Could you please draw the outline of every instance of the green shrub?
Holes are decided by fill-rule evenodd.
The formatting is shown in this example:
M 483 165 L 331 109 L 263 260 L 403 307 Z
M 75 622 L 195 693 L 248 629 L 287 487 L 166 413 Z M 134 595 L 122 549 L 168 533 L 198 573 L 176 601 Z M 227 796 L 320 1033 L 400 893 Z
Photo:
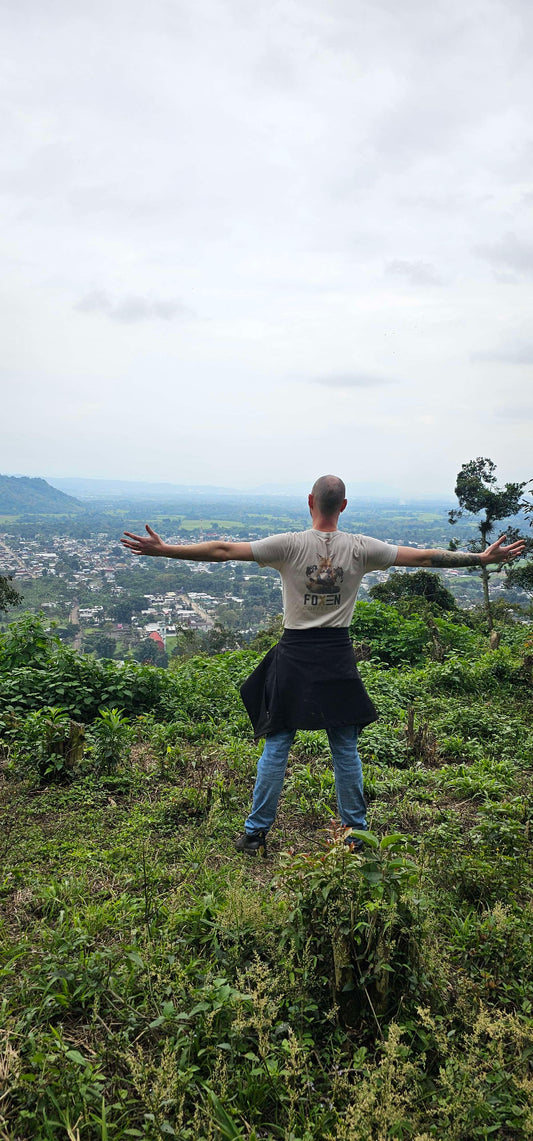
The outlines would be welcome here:
M 302 986 L 314 994 L 323 1007 L 325 993 L 338 1008 L 342 1023 L 351 1026 L 378 1026 L 392 1017 L 400 1001 L 404 1001 L 415 971 L 415 919 L 406 897 L 406 889 L 416 881 L 416 868 L 410 857 L 412 851 L 403 835 L 389 835 L 380 840 L 371 832 L 353 832 L 353 836 L 364 841 L 364 852 L 360 853 L 344 843 L 345 831 L 332 829 L 326 853 L 287 855 L 277 881 L 278 887 L 288 902 L 289 909 L 282 943 L 291 945 L 300 961 Z
M 10 769 L 17 775 L 37 779 L 39 784 L 64 783 L 72 779 L 83 755 L 85 738 L 84 726 L 73 721 L 62 707 L 45 707 L 29 714 L 17 727 L 15 740 L 11 748 Z
M 128 719 L 116 707 L 109 710 L 103 708 L 99 712 L 99 716 L 92 724 L 89 736 L 91 760 L 93 766 L 98 773 L 104 775 L 112 775 L 131 748 L 133 732 Z
M 9 624 L 6 632 L 0 636 L 0 674 L 25 666 L 30 666 L 34 668 L 45 668 L 52 654 L 60 645 L 59 639 L 50 629 L 45 626 L 43 617 L 30 614 L 24 614 L 14 622 Z
M 372 657 L 388 665 L 396 665 L 401 663 L 414 664 L 423 661 L 429 638 L 428 628 L 424 620 L 419 617 L 407 619 L 402 617 L 394 607 L 378 602 L 357 602 L 350 629 L 351 636 L 357 640 L 370 644 Z
M 183 720 L 225 723 L 228 728 L 235 732 L 250 731 L 239 694 L 239 687 L 257 663 L 258 656 L 247 651 L 230 651 L 213 657 L 199 656 L 182 661 L 171 675 L 171 684 L 166 686 L 159 702 L 159 709 L 164 720 Z
M 498 650 L 484 653 L 474 660 L 463 659 L 457 652 L 453 652 L 446 661 L 429 665 L 425 671 L 417 673 L 417 677 L 425 688 L 430 692 L 446 691 L 450 692 L 479 694 L 495 692 L 502 688 L 509 688 L 516 685 L 522 686 L 528 683 L 521 673 L 521 664 L 515 657 L 509 648 L 503 647 Z
M 380 765 L 400 767 L 406 767 L 410 762 L 405 726 L 393 727 L 378 721 L 365 728 L 360 745 L 361 754 L 365 762 L 373 762 Z
M 57 705 L 63 706 L 70 716 L 80 721 L 89 722 L 95 717 L 102 706 L 120 707 L 128 714 L 135 714 L 154 709 L 166 687 L 166 673 L 151 667 L 145 667 L 128 664 L 121 666 L 111 661 L 102 661 L 80 655 L 71 649 L 60 648 L 38 667 L 27 666 L 14 668 L 8 673 L 0 673 L 0 707 L 10 706 L 18 713 L 26 713 L 46 706 Z

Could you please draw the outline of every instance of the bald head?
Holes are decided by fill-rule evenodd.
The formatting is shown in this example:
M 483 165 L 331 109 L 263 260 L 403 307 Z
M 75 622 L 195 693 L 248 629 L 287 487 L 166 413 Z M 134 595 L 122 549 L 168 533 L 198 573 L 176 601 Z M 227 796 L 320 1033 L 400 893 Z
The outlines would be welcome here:
M 326 517 L 332 517 L 339 514 L 343 507 L 345 499 L 346 491 L 344 482 L 338 477 L 333 475 L 326 475 L 318 478 L 314 483 L 311 494 L 312 494 L 315 507 Z

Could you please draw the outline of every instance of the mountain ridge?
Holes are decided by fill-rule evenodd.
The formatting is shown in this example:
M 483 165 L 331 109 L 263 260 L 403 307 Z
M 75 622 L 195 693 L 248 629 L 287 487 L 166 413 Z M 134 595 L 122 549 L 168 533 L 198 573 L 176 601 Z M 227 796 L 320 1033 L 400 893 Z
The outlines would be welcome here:
M 0 514 L 10 515 L 31 514 L 58 514 L 82 512 L 85 508 L 78 500 L 53 486 L 40 477 L 12 476 L 0 474 Z
M 285 484 L 265 483 L 245 488 L 207 484 L 180 484 L 167 481 L 154 481 L 86 478 L 80 477 L 49 477 L 50 484 L 85 501 L 89 499 L 100 499 L 108 497 L 115 499 L 156 499 L 182 497 L 244 498 L 270 496 L 282 498 L 302 497 L 304 505 L 311 486 L 303 481 Z M 430 502 L 448 502 L 450 495 L 405 496 L 385 483 L 365 482 L 347 483 L 348 499 L 355 498 L 414 502 L 418 499 Z

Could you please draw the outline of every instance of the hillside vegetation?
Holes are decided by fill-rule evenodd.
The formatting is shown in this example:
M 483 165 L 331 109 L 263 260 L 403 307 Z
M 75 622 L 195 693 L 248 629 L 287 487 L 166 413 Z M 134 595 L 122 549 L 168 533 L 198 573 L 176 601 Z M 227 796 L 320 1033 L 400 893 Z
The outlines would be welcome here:
M 42 514 L 46 515 L 78 512 L 83 510 L 82 506 L 76 499 L 53 487 L 43 479 L 23 476 L 18 477 L 4 475 L 0 475 L 0 515 Z
M 59 645 L 36 617 L 24 616 L 0 638 L 1 906 L 0 1136 L 6 1141 L 39 1139 L 233 1141 L 431 1141 L 525 1140 L 533 1135 L 531 797 L 533 628 L 508 625 L 497 651 L 458 614 L 439 616 L 436 609 L 410 613 L 381 602 L 358 603 L 353 626 L 363 678 L 381 716 L 360 738 L 370 823 L 362 854 L 344 846 L 335 823 L 334 787 L 325 733 L 300 732 L 296 738 L 279 815 L 265 859 L 237 855 L 232 842 L 248 809 L 258 753 L 237 690 L 260 656 L 251 650 L 187 659 L 171 671 L 82 657 Z

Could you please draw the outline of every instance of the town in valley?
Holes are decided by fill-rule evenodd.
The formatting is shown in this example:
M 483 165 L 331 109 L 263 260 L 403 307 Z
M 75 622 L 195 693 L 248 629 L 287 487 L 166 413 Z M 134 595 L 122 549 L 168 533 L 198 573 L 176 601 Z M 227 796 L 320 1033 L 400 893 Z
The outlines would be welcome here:
M 38 513 L 0 514 L 0 575 L 9 576 L 22 597 L 19 605 L 3 616 L 4 624 L 22 612 L 43 613 L 62 641 L 80 652 L 123 660 L 129 658 L 164 666 L 173 658 L 200 652 L 216 652 L 250 644 L 259 631 L 275 621 L 282 611 L 281 580 L 276 571 L 249 563 L 206 564 L 184 560 L 137 558 L 119 544 L 124 529 L 140 533 L 146 520 L 173 545 L 219 538 L 232 541 L 259 538 L 278 531 L 299 530 L 309 525 L 304 501 L 295 497 L 256 496 L 251 500 L 244 495 L 165 502 L 86 501 L 67 514 L 58 514 L 56 502 L 51 513 Z M 446 516 L 450 505 L 369 500 L 348 507 L 342 521 L 345 530 L 373 535 L 388 542 L 421 547 L 447 546 L 453 533 Z M 480 577 L 463 570 L 442 570 L 441 576 L 461 607 L 471 607 L 481 603 Z M 366 575 L 358 596 L 364 600 L 372 586 L 388 577 L 394 570 Z M 497 575 L 490 587 L 494 596 L 503 594 L 508 602 L 516 601 Z M 458 538 L 465 541 L 474 534 L 464 523 Z

